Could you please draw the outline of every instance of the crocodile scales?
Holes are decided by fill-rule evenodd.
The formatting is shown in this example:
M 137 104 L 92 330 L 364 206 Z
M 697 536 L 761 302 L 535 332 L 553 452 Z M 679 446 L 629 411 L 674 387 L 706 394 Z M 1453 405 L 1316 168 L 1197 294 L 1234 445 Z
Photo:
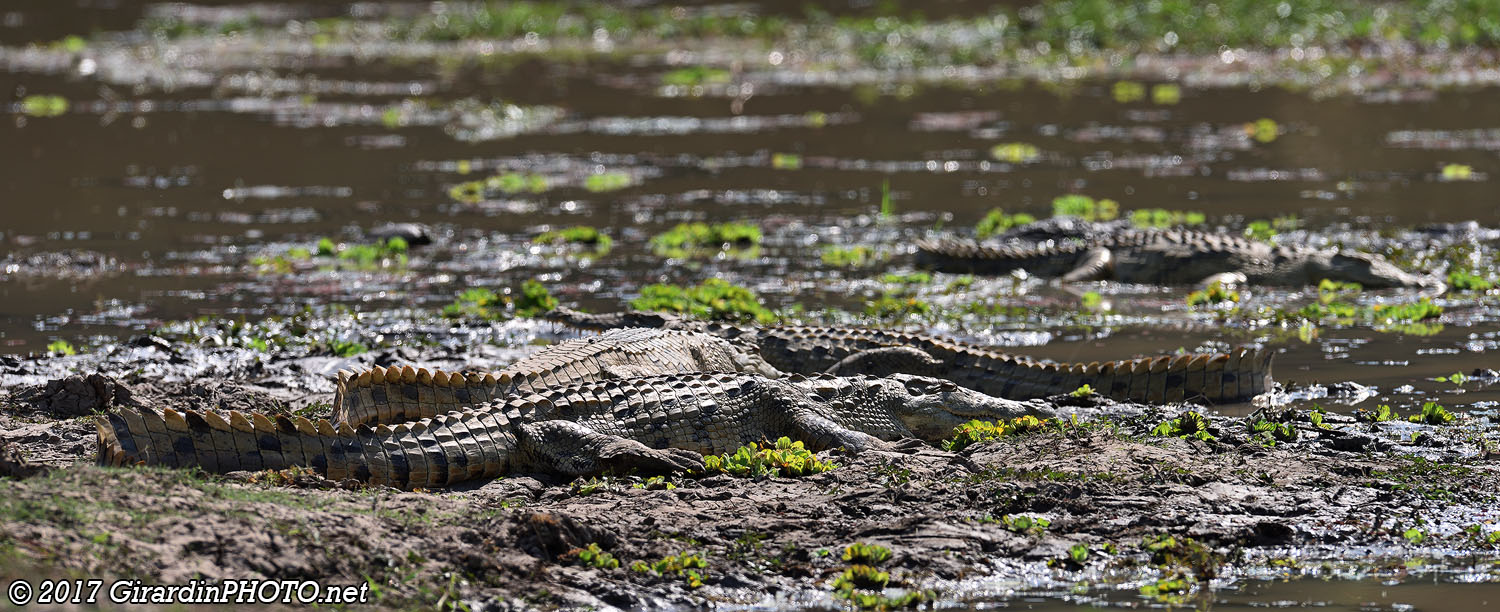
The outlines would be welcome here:
M 774 376 L 780 375 L 756 355 L 717 336 L 674 330 L 636 328 L 612 330 L 599 336 L 571 339 L 545 348 L 495 373 L 452 373 L 409 366 L 372 369 L 357 373 L 342 371 L 338 374 L 332 421 L 356 426 L 368 423 L 396 423 L 430 417 L 452 411 L 475 407 L 515 392 L 532 392 L 567 383 L 616 378 L 633 378 L 664 374 L 721 371 L 757 373 Z
M 1123 282 L 1164 285 L 1187 285 L 1217 282 L 1294 286 L 1316 284 L 1324 279 L 1357 283 L 1368 288 L 1406 288 L 1445 289 L 1442 281 L 1405 272 L 1379 255 L 1331 248 L 1322 249 L 1273 245 L 1233 235 L 1185 230 L 1124 230 L 1110 234 L 1088 236 L 1081 240 L 1063 239 L 1026 246 L 991 246 L 956 238 L 924 239 L 916 241 L 918 265 L 944 272 L 987 274 L 1003 274 L 1018 270 L 1063 281 L 1112 280 Z
M 722 336 L 747 350 L 756 351 L 765 362 L 783 372 L 883 375 L 898 372 L 939 377 L 982 392 L 1012 399 L 1040 398 L 1073 391 L 1085 384 L 1114 399 L 1161 403 L 1180 401 L 1230 403 L 1247 401 L 1271 388 L 1272 349 L 1241 347 L 1226 353 L 1204 353 L 1085 363 L 1055 363 L 1012 354 L 935 335 L 866 328 L 791 326 L 746 327 L 694 320 L 668 313 L 634 311 L 594 314 L 559 308 L 546 315 L 549 319 L 582 329 L 605 330 L 627 326 L 694 330 Z
M 935 441 L 950 435 L 953 428 L 972 419 L 1004 419 L 1026 414 L 1052 416 L 1045 404 L 996 399 L 941 380 L 905 375 L 886 377 L 791 376 L 781 380 L 743 373 L 703 373 L 575 383 L 510 396 L 475 407 L 409 423 L 358 427 L 305 418 L 232 412 L 125 409 L 95 418 L 99 436 L 99 462 L 108 465 L 150 464 L 177 467 L 197 466 L 211 472 L 309 467 L 334 480 L 352 479 L 407 489 L 435 487 L 515 472 L 544 472 L 573 476 L 637 469 L 648 473 L 702 468 L 701 454 L 732 452 L 743 444 L 786 436 L 804 440 L 813 451 L 842 447 L 856 451 L 907 436 Z

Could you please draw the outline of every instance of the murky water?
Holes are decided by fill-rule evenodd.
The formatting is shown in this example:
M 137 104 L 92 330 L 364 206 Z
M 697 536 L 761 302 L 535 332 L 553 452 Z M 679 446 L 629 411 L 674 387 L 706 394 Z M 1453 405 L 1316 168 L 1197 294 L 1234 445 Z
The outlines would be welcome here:
M 60 338 L 88 347 L 196 316 L 264 317 L 341 303 L 359 311 L 406 307 L 434 313 L 466 287 L 515 287 L 539 278 L 566 304 L 617 310 L 649 283 L 723 278 L 756 289 L 771 307 L 858 312 L 883 292 L 909 291 L 946 309 L 993 300 L 1011 309 L 999 314 L 893 321 L 1005 345 L 1049 359 L 1089 361 L 1260 343 L 1277 347 L 1276 379 L 1317 397 L 1317 385 L 1355 381 L 1372 391 L 1316 400 L 1339 411 L 1384 400 L 1405 407 L 1434 399 L 1461 409 L 1492 410 L 1500 395 L 1482 380 L 1455 385 L 1432 378 L 1492 366 L 1499 333 L 1492 295 L 1451 294 L 1442 318 L 1399 329 L 1367 323 L 1317 329 L 1223 321 L 1183 305 L 1187 290 L 979 279 L 968 289 L 945 291 L 958 278 L 943 274 L 912 290 L 881 276 L 911 269 L 910 240 L 936 230 L 967 231 L 992 208 L 1047 217 L 1055 198 L 1071 193 L 1113 199 L 1126 211 L 1155 208 L 1203 213 L 1209 226 L 1239 232 L 1251 221 L 1296 216 L 1297 227 L 1278 238 L 1288 244 L 1348 243 L 1377 250 L 1425 244 L 1421 234 L 1390 229 L 1466 221 L 1500 226 L 1500 203 L 1491 182 L 1500 145 L 1500 90 L 1388 88 L 1326 98 L 1275 87 L 1142 87 L 1139 97 L 1113 80 L 1028 81 L 970 76 L 961 65 L 939 77 L 889 81 L 782 67 L 783 51 L 739 62 L 697 84 L 676 84 L 668 72 L 715 59 L 703 50 L 636 55 L 474 51 L 454 58 L 423 47 L 320 53 L 237 35 L 152 43 L 121 35 L 144 17 L 188 10 L 128 2 L 82 2 L 65 11 L 46 1 L 22 1 L 0 7 L 0 142 L 0 352 L 33 352 Z M 1387 587 L 1360 582 L 1329 595 L 1323 582 L 1253 584 L 1213 606 L 1222 610 L 1317 601 L 1337 609 L 1440 609 L 1449 585 Z M 766 232 L 760 252 L 749 258 L 668 259 L 649 250 L 648 238 L 686 220 L 749 221 Z M 326 238 L 357 245 L 388 221 L 427 224 L 435 243 L 413 248 L 407 260 L 355 266 L 294 255 Z M 595 225 L 614 239 L 614 249 L 598 258 L 531 243 L 541 231 L 575 225 Z M 868 246 L 886 260 L 869 267 L 834 267 L 819 259 L 824 247 Z M 316 3 L 263 6 L 258 18 L 273 23 L 344 14 Z M 1271 306 L 1317 300 L 1313 289 L 1253 290 L 1245 303 Z M 1477 269 L 1493 273 L 1496 251 L 1482 232 L 1442 243 L 1470 245 Z M 1029 143 L 1036 153 L 1009 160 L 990 151 L 999 143 Z M 1081 291 L 1101 292 L 1108 312 L 1079 312 Z M 87 37 L 87 52 L 69 55 L 53 48 L 69 34 Z M 456 184 L 500 177 L 473 198 L 453 193 Z M 1415 295 L 1386 292 L 1358 296 L 1365 303 L 1414 301 Z M 1495 595 L 1489 587 L 1461 587 L 1476 607 Z M 62 96 L 67 109 L 52 114 L 35 96 Z M 932 15 L 972 12 L 965 3 L 944 3 Z M 204 9 L 193 19 L 231 19 Z M 869 320 L 832 313 L 827 321 Z M 796 13 L 775 3 L 765 12 Z

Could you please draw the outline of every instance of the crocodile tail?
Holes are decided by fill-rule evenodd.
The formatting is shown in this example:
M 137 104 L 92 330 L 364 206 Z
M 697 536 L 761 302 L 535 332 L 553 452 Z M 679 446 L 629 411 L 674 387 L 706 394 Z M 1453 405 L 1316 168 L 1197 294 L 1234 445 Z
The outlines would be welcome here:
M 211 473 L 284 469 L 295 466 L 310 468 L 334 481 L 348 479 L 406 489 L 437 487 L 472 478 L 498 475 L 504 471 L 514 440 L 495 416 L 478 411 L 469 411 L 403 425 L 352 428 L 346 424 L 336 427 L 327 420 L 310 421 L 306 418 L 230 412 L 227 418 L 213 411 L 126 408 L 94 418 L 99 436 L 98 463 L 113 466 L 144 464 L 171 467 L 199 467 Z
M 993 380 L 1005 387 L 992 390 L 1012 399 L 1030 399 L 1071 392 L 1086 384 L 1096 392 L 1117 400 L 1154 403 L 1187 402 L 1216 404 L 1244 402 L 1272 388 L 1271 365 L 1274 352 L 1268 348 L 1239 347 L 1227 353 L 1201 353 L 1108 362 L 1076 363 L 1052 363 L 1007 356 L 998 359 L 999 365 L 985 366 L 1001 374 Z
M 391 424 L 421 419 L 480 406 L 509 392 L 518 377 L 510 372 L 484 374 L 470 373 L 451 373 L 408 366 L 385 368 L 377 366 L 360 373 L 340 371 L 337 380 L 332 421 L 353 426 L 382 423 Z

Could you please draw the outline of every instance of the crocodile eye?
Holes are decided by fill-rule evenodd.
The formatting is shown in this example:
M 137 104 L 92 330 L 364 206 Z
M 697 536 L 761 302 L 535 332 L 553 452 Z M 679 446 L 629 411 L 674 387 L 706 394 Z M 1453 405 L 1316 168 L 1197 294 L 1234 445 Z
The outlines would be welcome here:
M 958 385 L 957 385 L 951 381 L 944 380 L 939 384 L 938 389 L 941 392 L 950 392 L 958 390 Z
M 926 395 L 929 391 L 929 385 L 921 381 L 913 380 L 908 380 L 905 384 L 907 391 L 913 395 Z

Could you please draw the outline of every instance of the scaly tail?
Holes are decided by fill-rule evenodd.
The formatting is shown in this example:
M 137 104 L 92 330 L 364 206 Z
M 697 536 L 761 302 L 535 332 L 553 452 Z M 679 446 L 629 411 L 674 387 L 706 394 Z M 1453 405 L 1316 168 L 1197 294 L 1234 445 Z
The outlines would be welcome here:
M 1096 392 L 1117 400 L 1155 403 L 1184 401 L 1215 404 L 1244 402 L 1272 388 L 1271 369 L 1274 352 L 1268 348 L 1239 347 L 1229 353 L 1180 355 L 1084 364 L 1044 363 L 1027 358 L 1007 355 L 989 360 L 981 359 L 980 369 L 996 374 L 973 388 L 1010 399 L 1030 399 L 1071 392 L 1087 383 Z
M 123 408 L 111 414 L 95 417 L 99 438 L 98 463 L 115 466 L 141 464 L 175 467 L 199 466 L 210 472 L 251 471 L 302 466 L 311 468 L 333 480 L 354 479 L 368 483 L 408 489 L 443 486 L 468 479 L 498 476 L 505 471 L 516 441 L 504 417 L 490 412 L 466 411 L 393 427 L 357 428 L 304 418 L 230 412 L 227 419 L 213 411 L 184 411 Z
M 332 422 L 356 426 L 364 424 L 393 424 L 421 419 L 480 406 L 511 392 L 525 377 L 518 381 L 513 373 L 465 374 L 414 368 L 410 366 L 385 368 L 378 366 L 357 374 L 346 371 L 339 371 Z

